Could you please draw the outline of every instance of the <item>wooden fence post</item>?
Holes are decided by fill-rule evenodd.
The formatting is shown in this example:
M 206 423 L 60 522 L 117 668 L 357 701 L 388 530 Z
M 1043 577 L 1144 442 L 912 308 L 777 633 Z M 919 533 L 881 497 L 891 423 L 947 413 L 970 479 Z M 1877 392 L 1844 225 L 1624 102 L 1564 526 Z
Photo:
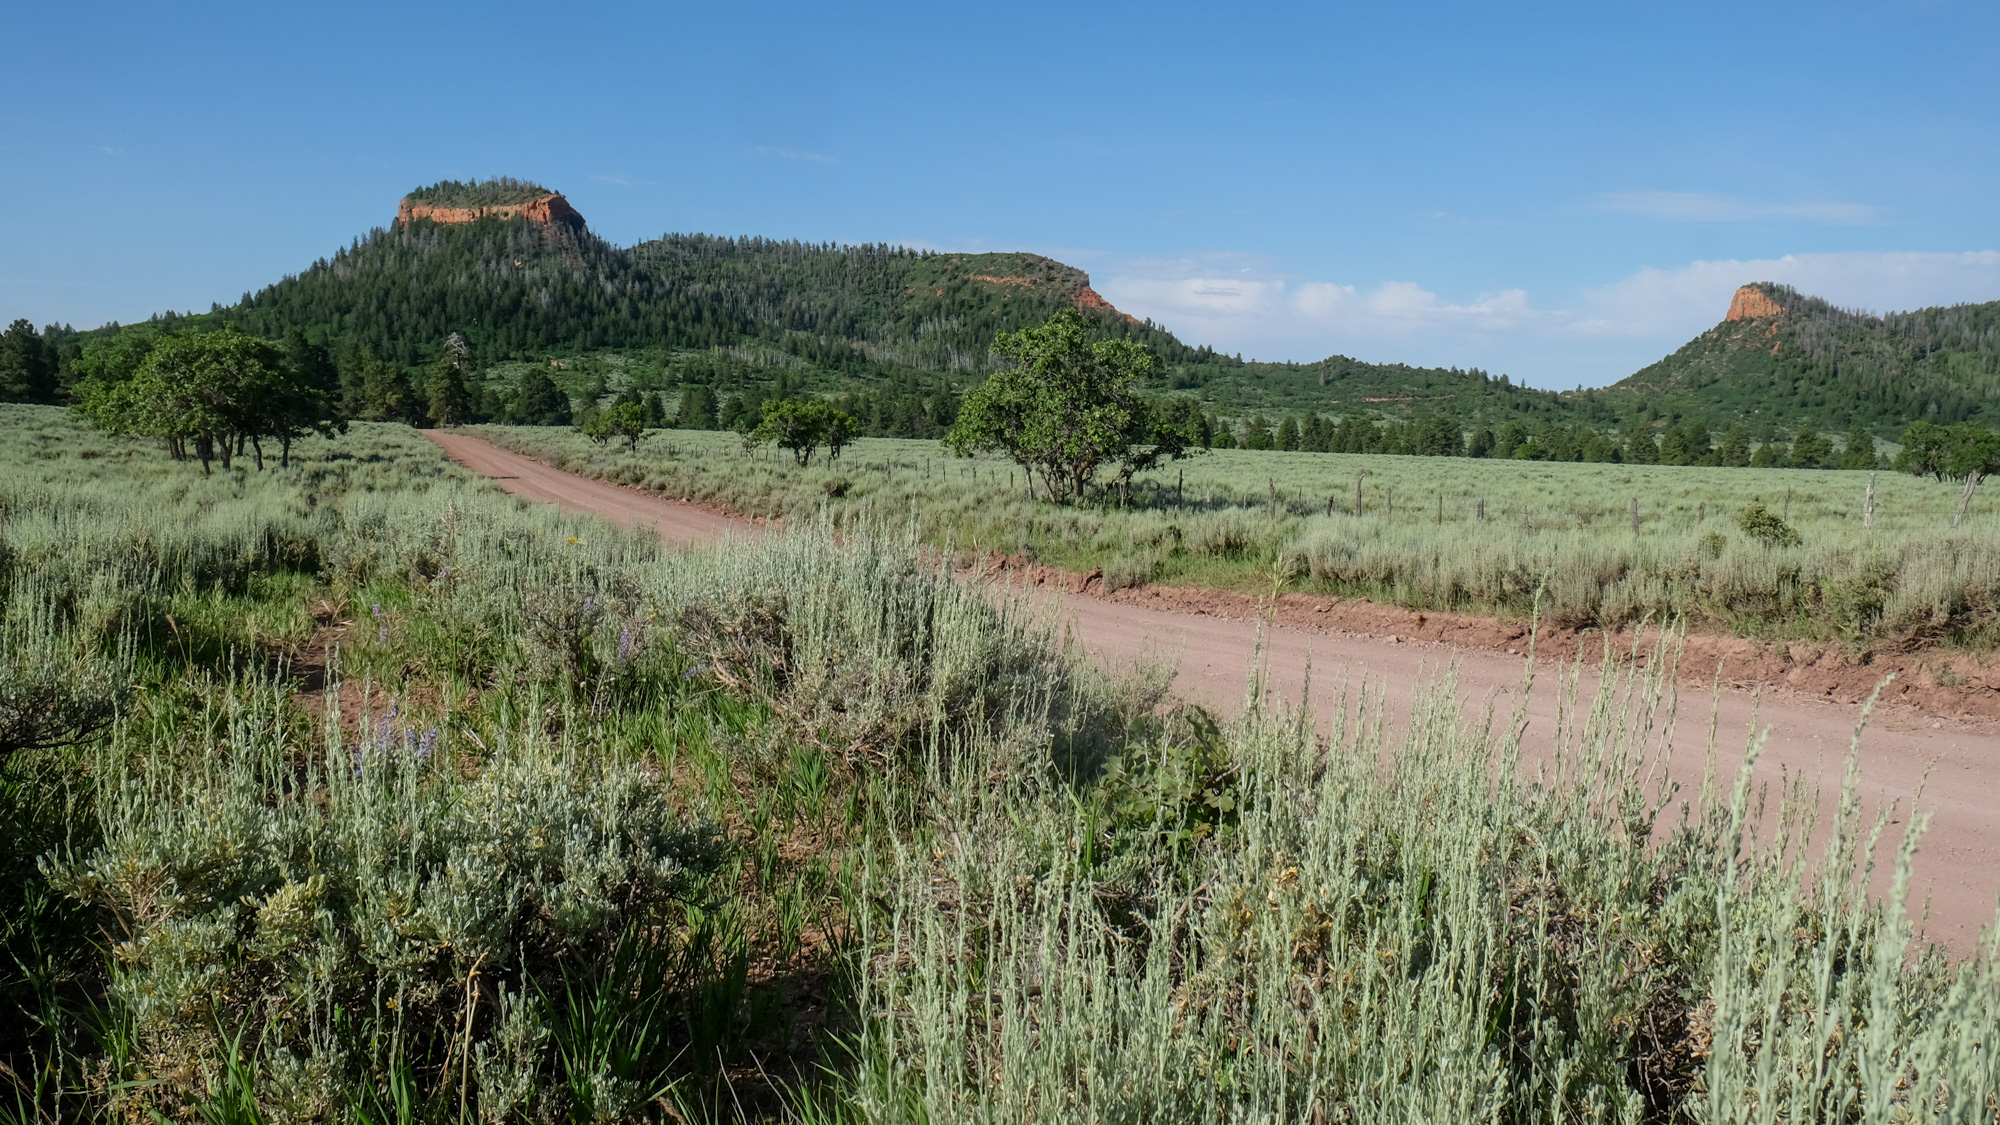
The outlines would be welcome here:
M 1863 528 L 1872 528 L 1872 523 L 1875 504 L 1875 495 L 1876 473 L 1871 472 L 1865 493 L 1863 511 Z
M 1637 497 L 1633 497 L 1630 502 L 1630 521 L 1632 530 L 1635 535 L 1639 533 L 1640 529 L 1640 517 Z
M 1981 478 L 1980 472 L 1974 470 L 1968 474 L 1966 483 L 1950 526 L 1951 530 L 1957 530 L 1966 511 L 1974 491 Z
M 1444 505 L 1442 493 L 1438 493 L 1438 500 L 1436 520 L 1436 525 L 1441 527 L 1444 509 Z
M 1781 520 L 1789 520 L 1789 507 L 1792 496 L 1792 489 L 1788 486 L 1785 496 L 1781 513 Z
M 1705 522 L 1705 510 L 1706 506 L 1705 501 L 1698 504 L 1697 519 L 1698 525 Z
M 1355 515 L 1358 517 L 1362 515 L 1364 510 L 1363 501 L 1363 486 L 1361 477 L 1357 475 L 1356 490 L 1356 498 Z
M 1486 502 L 1484 498 L 1480 498 L 1477 502 L 1477 518 L 1479 522 L 1485 522 L 1486 516 Z
M 1393 519 L 1393 488 L 1385 488 L 1385 519 Z

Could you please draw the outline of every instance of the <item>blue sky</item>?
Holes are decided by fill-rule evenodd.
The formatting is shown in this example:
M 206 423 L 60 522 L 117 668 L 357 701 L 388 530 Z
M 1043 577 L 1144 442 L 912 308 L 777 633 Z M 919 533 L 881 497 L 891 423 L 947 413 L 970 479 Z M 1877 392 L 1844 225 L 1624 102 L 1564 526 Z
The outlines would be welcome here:
M 1194 341 L 1256 358 L 1309 360 L 1337 352 L 1372 360 L 1482 367 L 1543 386 L 1598 385 L 1624 376 L 1717 321 L 1738 283 L 1777 278 L 1845 305 L 1881 309 L 2000 298 L 2000 4 L 1984 3 L 1101 5 L 561 4 L 121 5 L 5 3 L 8 66 L 0 69 L 0 151 L 7 152 L 7 221 L 0 225 L 0 316 L 88 325 L 231 301 L 387 222 L 404 191 L 441 178 L 515 174 L 563 190 L 599 234 L 623 245 L 670 230 L 1046 252 L 1087 270 L 1107 298 Z

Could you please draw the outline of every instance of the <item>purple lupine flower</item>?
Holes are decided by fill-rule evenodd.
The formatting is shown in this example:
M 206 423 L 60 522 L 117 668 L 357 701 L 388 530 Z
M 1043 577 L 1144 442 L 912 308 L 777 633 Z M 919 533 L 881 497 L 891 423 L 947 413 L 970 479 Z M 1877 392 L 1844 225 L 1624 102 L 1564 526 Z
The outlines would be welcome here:
M 440 735 L 439 728 L 434 726 L 425 731 L 418 743 L 416 751 L 416 757 L 419 761 L 428 760 L 435 747 Z
M 381 626 L 378 630 L 378 643 L 386 643 L 386 641 L 389 631 L 387 626 Z
M 450 575 L 452 568 L 450 565 L 444 565 L 436 576 L 436 580 L 441 581 Z
M 628 625 L 622 630 L 619 645 L 619 659 L 623 661 L 629 659 L 632 650 L 633 634 L 632 628 Z
M 373 603 L 373 615 L 379 619 L 384 615 L 384 611 L 379 603 Z

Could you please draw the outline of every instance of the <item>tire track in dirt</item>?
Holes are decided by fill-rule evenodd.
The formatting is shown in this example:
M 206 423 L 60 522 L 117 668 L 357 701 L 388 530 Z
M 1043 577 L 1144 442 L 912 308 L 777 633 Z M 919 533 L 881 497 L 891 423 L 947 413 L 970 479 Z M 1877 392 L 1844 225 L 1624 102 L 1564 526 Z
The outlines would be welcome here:
M 1422 689 L 1453 670 L 1469 716 L 1491 704 L 1502 723 L 1523 700 L 1525 658 L 1504 651 L 1458 647 L 1422 639 L 1307 630 L 1278 623 L 1265 629 L 1242 617 L 1175 612 L 1033 586 L 1091 657 L 1113 667 L 1159 659 L 1176 666 L 1175 694 L 1227 713 L 1242 706 L 1252 662 L 1262 661 L 1268 690 L 1295 704 L 1303 698 L 1310 669 L 1310 705 L 1324 717 L 1343 707 L 1342 685 L 1366 685 L 1386 698 L 1392 730 L 1407 718 Z M 1862 799 L 1870 814 L 1885 801 L 1901 801 L 1892 823 L 1908 824 L 1913 797 L 1922 785 L 1922 807 L 1936 812 L 1921 845 L 1912 909 L 1929 908 L 1926 936 L 1964 953 L 1993 917 L 2000 886 L 2000 739 L 1990 725 L 1898 707 L 1878 711 L 1861 741 Z M 1668 767 L 1690 800 L 1701 782 L 1712 709 L 1725 788 L 1754 730 L 1766 733 L 1757 776 L 1775 787 L 1782 775 L 1823 778 L 1823 803 L 1830 808 L 1861 706 L 1774 688 L 1724 687 L 1712 697 L 1708 687 L 1683 684 L 1679 722 L 1658 737 L 1670 740 Z M 454 460 L 517 496 L 652 529 L 670 542 L 692 545 L 763 525 L 558 469 L 465 435 L 424 430 Z M 1549 745 L 1559 720 L 1558 669 L 1544 666 L 1525 698 L 1530 750 Z M 1587 701 L 1597 677 L 1588 671 L 1579 678 Z M 1885 847 L 1892 848 L 1901 833 L 1892 828 Z

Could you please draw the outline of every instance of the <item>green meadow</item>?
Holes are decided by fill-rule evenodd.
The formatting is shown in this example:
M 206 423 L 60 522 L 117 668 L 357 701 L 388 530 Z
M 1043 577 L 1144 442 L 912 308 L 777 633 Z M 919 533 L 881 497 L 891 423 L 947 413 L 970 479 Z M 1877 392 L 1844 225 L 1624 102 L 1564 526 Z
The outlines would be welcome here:
M 1616 628 L 1649 619 L 1759 637 L 1992 648 L 2000 594 L 2000 517 L 1990 494 L 1976 491 L 1954 530 L 1963 486 L 1889 472 L 1642 466 L 1217 449 L 1139 476 L 1090 504 L 1061 507 L 1029 500 L 1020 471 L 1001 459 L 954 459 L 929 440 L 859 439 L 830 463 L 823 452 L 803 469 L 782 453 L 744 450 L 736 434 L 655 430 L 634 450 L 555 427 L 485 427 L 467 431 L 562 468 L 761 517 L 907 522 L 925 542 L 972 553 L 1005 552 L 1080 571 L 1101 567 L 1112 588 L 1158 582 L 1268 592 L 1276 574 L 1293 589 L 1383 600 L 1418 609 L 1530 616 L 1538 602 L 1545 619 L 1570 627 Z M 1753 535 L 1739 521 L 1758 503 L 1796 534 L 1797 543 Z M 1872 477 L 1874 518 L 1863 525 Z

